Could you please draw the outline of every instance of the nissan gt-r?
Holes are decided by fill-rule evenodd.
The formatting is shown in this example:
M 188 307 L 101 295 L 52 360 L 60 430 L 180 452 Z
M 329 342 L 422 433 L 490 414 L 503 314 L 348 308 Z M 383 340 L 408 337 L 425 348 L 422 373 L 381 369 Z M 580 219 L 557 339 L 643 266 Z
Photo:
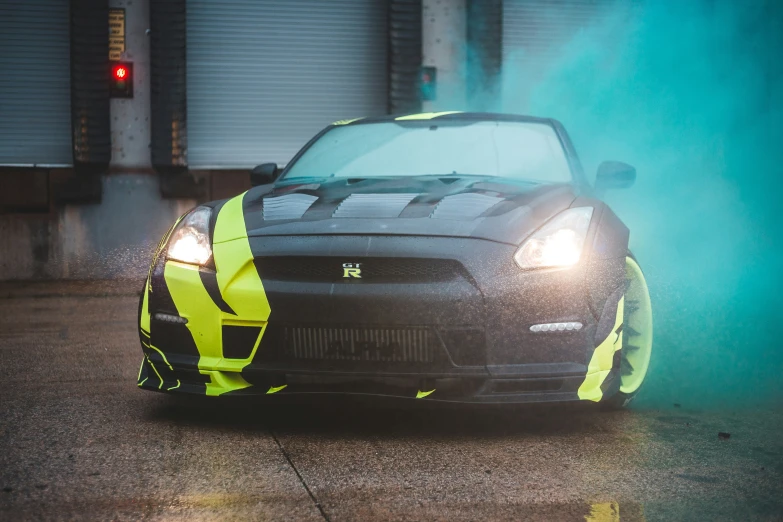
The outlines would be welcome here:
M 648 288 L 639 265 L 629 250 L 629 230 L 601 198 L 607 189 L 628 187 L 635 181 L 636 169 L 622 162 L 602 162 L 593 183 L 589 182 L 564 127 L 557 120 L 504 114 L 442 112 L 337 121 L 320 132 L 283 168 L 267 162 L 250 172 L 252 189 L 233 198 L 198 205 L 175 222 L 157 247 L 141 297 L 139 319 L 143 356 L 137 385 L 146 390 L 211 396 L 321 394 L 367 395 L 468 403 L 602 402 L 609 406 L 624 406 L 637 394 L 647 374 L 652 348 L 652 314 Z

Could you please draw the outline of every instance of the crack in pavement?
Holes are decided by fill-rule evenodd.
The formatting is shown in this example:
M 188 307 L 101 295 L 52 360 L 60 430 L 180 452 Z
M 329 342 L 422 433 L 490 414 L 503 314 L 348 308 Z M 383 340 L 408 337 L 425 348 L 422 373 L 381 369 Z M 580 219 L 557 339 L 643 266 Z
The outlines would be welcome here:
M 330 522 L 330 519 L 324 510 L 321 504 L 317 499 L 309 487 L 301 474 L 293 462 L 290 456 L 283 446 L 273 430 L 270 429 L 269 432 L 275 442 L 283 455 L 293 470 L 306 491 L 324 519 L 325 521 Z

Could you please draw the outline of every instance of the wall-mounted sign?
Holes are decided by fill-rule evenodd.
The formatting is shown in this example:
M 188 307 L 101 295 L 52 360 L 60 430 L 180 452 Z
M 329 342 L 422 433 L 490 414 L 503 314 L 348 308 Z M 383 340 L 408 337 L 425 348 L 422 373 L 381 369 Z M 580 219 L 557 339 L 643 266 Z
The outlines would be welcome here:
M 123 52 L 125 52 L 125 8 L 109 8 L 109 60 L 114 61 L 119 61 Z

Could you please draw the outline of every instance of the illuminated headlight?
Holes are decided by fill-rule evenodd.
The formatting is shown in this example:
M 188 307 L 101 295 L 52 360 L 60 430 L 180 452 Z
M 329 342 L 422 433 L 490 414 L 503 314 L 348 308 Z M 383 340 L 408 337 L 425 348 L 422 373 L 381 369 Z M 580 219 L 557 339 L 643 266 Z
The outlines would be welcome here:
M 593 207 L 580 207 L 565 210 L 553 218 L 537 231 L 524 241 L 514 256 L 516 262 L 522 269 L 545 268 L 568 268 L 577 264 L 580 260 L 593 211 Z
M 179 223 L 170 238 L 167 254 L 169 259 L 191 264 L 205 265 L 212 255 L 209 237 L 209 220 L 212 212 L 210 208 L 201 206 L 194 209 Z

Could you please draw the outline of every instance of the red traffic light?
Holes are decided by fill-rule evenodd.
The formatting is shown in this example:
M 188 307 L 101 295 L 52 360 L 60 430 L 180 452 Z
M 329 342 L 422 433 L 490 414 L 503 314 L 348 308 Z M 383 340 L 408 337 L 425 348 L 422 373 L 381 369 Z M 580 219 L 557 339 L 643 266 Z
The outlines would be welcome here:
M 121 65 L 118 65 L 114 67 L 113 74 L 116 80 L 124 80 L 127 78 L 128 74 L 128 70 L 125 66 Z
M 110 70 L 109 85 L 109 93 L 112 98 L 133 98 L 133 62 L 112 62 Z

